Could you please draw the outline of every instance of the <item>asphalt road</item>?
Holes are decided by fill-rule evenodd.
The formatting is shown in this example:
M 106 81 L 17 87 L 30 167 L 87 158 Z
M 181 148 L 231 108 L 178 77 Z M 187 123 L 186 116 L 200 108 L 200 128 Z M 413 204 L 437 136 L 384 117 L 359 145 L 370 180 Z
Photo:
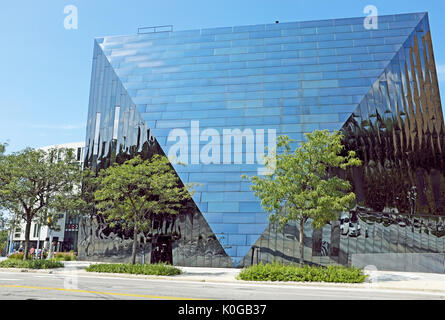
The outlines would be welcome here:
M 401 291 L 352 288 L 312 287 L 292 285 L 276 285 L 244 283 L 218 283 L 187 281 L 124 278 L 90 275 L 80 275 L 76 277 L 57 274 L 49 274 L 10 272 L 0 272 L 0 300 L 24 300 L 28 299 L 49 300 L 55 299 L 72 300 L 101 300 L 142 299 L 177 300 L 185 299 L 266 300 L 327 300 L 334 299 L 349 300 L 372 299 L 386 300 L 423 299 L 445 299 L 445 294 Z

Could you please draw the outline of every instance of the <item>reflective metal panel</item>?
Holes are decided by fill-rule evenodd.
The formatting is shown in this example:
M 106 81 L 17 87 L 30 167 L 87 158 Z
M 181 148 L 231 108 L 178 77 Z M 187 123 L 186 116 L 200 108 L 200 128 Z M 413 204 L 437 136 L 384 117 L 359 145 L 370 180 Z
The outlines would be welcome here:
M 349 263 L 351 254 L 404 253 L 443 253 L 445 241 L 445 153 L 445 129 L 428 20 L 426 15 L 416 27 L 352 114 L 342 128 L 346 150 L 354 150 L 363 161 L 363 166 L 339 173 L 351 181 L 357 197 L 358 207 L 338 221 L 326 226 L 323 230 L 305 231 L 306 236 L 312 234 L 312 245 L 305 244 L 305 249 L 312 252 L 305 259 L 307 263 L 326 265 L 335 262 L 343 264 Z M 279 248 L 263 241 L 271 236 L 269 227 L 255 244 L 256 250 L 276 252 L 276 257 L 281 257 L 282 252 Z M 319 259 L 324 244 L 329 248 L 329 259 L 323 261 Z M 246 256 L 240 265 L 250 265 L 249 256 Z M 299 231 L 295 230 L 293 242 L 298 244 L 298 235 Z M 299 261 L 299 254 L 293 256 Z M 268 261 L 260 258 L 255 261 Z
M 214 263 L 205 252 L 216 252 L 223 261 L 228 255 L 235 266 L 260 261 L 298 261 L 297 239 L 298 228 L 292 227 L 282 232 L 268 225 L 267 216 L 241 174 L 257 175 L 262 166 L 255 156 L 273 140 L 268 130 L 275 130 L 275 135 L 286 135 L 295 140 L 294 147 L 303 141 L 305 133 L 318 129 L 343 130 L 348 149 L 357 151 L 364 162 L 363 166 L 343 174 L 352 181 L 361 207 L 376 221 L 369 223 L 361 218 L 346 230 L 338 221 L 316 232 L 313 238 L 310 228 L 306 231 L 305 246 L 312 263 L 323 264 L 331 260 L 346 264 L 350 252 L 437 251 L 442 244 L 438 236 L 435 242 L 432 234 L 409 232 L 401 224 L 391 230 L 398 216 L 440 215 L 444 213 L 444 128 L 427 13 L 379 17 L 379 30 L 364 30 L 362 18 L 272 24 L 99 38 L 95 43 L 87 134 L 86 164 L 93 168 L 105 168 L 115 161 L 122 162 L 138 153 L 147 158 L 153 153 L 169 154 L 182 136 L 171 132 L 185 134 L 186 154 L 176 153 L 188 162 L 188 167 L 172 164 L 182 182 L 201 183 L 192 199 L 195 206 L 186 216 L 187 233 L 181 233 L 189 245 L 181 248 L 179 240 L 172 243 L 172 259 L 187 265 L 209 265 Z M 220 138 L 219 145 L 223 142 L 223 131 L 239 129 L 245 136 L 240 149 L 222 150 L 202 155 L 211 138 Z M 213 236 L 217 239 L 226 256 L 213 248 Z M 96 114 L 100 114 L 100 128 L 96 136 Z M 167 240 L 161 239 L 158 248 L 171 246 Z M 199 211 L 204 219 L 191 219 Z

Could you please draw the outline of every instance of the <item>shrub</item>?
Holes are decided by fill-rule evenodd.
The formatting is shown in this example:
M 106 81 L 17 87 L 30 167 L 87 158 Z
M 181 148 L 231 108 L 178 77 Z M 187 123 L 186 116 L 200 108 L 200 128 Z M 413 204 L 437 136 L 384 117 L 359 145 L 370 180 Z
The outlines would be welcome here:
M 362 270 L 354 267 L 333 266 L 323 267 L 305 266 L 301 267 L 293 265 L 285 265 L 277 263 L 273 263 L 271 264 L 262 264 L 256 265 L 243 269 L 240 273 L 237 278 L 241 280 L 254 281 L 287 281 L 310 282 L 324 282 L 347 283 L 363 283 L 367 279 Z
M 0 268 L 20 268 L 39 269 L 62 268 L 64 267 L 62 263 L 60 262 L 53 261 L 47 260 L 25 260 L 25 261 L 17 259 L 10 259 L 0 262 Z
M 72 261 L 76 260 L 77 257 L 76 256 L 74 253 L 74 252 L 69 251 L 71 252 L 58 252 L 54 254 L 54 260 L 59 261 Z
M 93 264 L 86 268 L 86 271 L 91 272 L 117 273 L 135 274 L 150 275 L 161 275 L 168 276 L 181 274 L 181 270 L 173 266 L 160 263 L 161 264 L 152 264 L 148 265 L 136 264 L 135 265 L 129 264 Z
M 19 253 L 15 253 L 10 255 L 8 258 L 9 259 L 19 260 L 23 260 L 24 253 L 20 252 Z M 30 254 L 28 254 L 28 259 L 31 259 L 32 258 Z

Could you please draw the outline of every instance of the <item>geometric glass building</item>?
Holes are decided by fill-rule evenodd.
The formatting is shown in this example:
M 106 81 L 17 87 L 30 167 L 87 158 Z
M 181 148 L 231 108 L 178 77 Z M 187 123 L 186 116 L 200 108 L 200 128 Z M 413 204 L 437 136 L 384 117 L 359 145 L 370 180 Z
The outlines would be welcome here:
M 305 240 L 308 262 L 318 264 L 350 262 L 352 254 L 444 252 L 445 182 L 445 127 L 440 98 L 430 29 L 427 12 L 399 15 L 379 16 L 377 29 L 366 29 L 362 18 L 266 24 L 182 31 L 155 32 L 95 39 L 86 140 L 85 165 L 97 170 L 138 155 L 148 158 L 155 153 L 165 154 L 183 183 L 198 183 L 193 198 L 177 217 L 150 217 L 154 229 L 145 235 L 144 255 L 152 261 L 167 260 L 179 265 L 202 266 L 242 266 L 261 261 L 281 260 L 285 262 L 298 261 L 298 226 L 289 225 L 282 231 L 269 224 L 268 215 L 250 189 L 250 182 L 240 176 L 264 174 L 263 156 L 273 147 L 277 136 L 286 135 L 295 140 L 294 147 L 304 140 L 304 134 L 316 130 L 342 130 L 345 136 L 344 143 L 349 150 L 356 150 L 364 165 L 342 174 L 352 182 L 358 203 L 357 209 L 314 232 L 308 227 Z M 93 215 L 80 226 L 79 255 L 87 259 L 126 260 L 131 250 L 130 234 L 118 227 L 110 228 L 100 216 Z

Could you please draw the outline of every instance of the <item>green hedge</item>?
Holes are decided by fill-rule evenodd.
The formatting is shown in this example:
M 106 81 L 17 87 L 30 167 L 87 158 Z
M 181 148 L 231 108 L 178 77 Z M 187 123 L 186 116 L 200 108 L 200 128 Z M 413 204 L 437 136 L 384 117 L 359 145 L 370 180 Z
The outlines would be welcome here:
M 39 269 L 62 268 L 65 266 L 60 262 L 45 260 L 24 260 L 26 261 L 15 259 L 9 259 L 1 262 L 0 263 L 0 268 L 20 268 Z
M 309 282 L 324 282 L 347 283 L 362 283 L 365 281 L 366 277 L 361 269 L 351 267 L 333 266 L 323 267 L 305 266 L 301 267 L 294 265 L 284 265 L 276 263 L 263 265 L 263 264 L 256 265 L 243 269 L 240 273 L 237 278 L 241 280 L 254 281 L 286 281 Z
M 136 265 L 128 264 L 93 264 L 86 268 L 86 271 L 91 272 L 117 273 L 135 274 L 150 275 L 165 275 L 163 276 L 177 275 L 181 274 L 181 270 L 173 266 L 164 264 L 152 264 L 148 265 L 134 264 Z

